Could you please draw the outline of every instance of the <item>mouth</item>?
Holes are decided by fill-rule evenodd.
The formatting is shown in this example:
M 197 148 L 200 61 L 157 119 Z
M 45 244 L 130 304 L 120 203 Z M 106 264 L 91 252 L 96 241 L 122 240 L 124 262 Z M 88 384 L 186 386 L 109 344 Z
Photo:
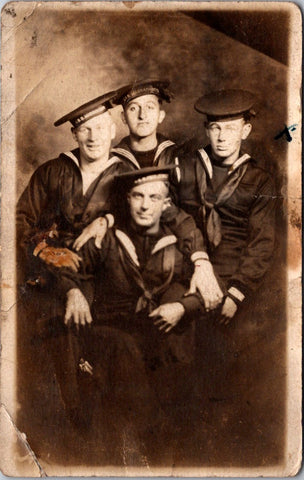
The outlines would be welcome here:
M 100 145 L 87 145 L 87 148 L 91 150 L 96 150 L 100 148 Z

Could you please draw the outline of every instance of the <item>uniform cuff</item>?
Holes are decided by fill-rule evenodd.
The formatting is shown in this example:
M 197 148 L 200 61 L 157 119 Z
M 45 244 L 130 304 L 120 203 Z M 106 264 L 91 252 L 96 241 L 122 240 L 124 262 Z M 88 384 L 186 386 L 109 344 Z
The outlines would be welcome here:
M 230 296 L 236 303 L 240 303 L 245 299 L 245 295 L 239 290 L 235 287 L 233 286 L 228 289 L 228 296 Z
M 192 262 L 194 263 L 198 260 L 200 260 L 209 261 L 209 257 L 207 253 L 203 251 L 197 251 L 192 254 L 191 257 L 190 256 Z

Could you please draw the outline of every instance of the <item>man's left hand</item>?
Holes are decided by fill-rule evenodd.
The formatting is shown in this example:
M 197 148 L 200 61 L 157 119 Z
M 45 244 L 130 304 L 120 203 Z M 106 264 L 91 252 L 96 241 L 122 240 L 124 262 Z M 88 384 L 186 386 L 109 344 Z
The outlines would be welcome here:
M 169 303 L 161 305 L 150 313 L 148 316 L 155 319 L 154 325 L 156 325 L 159 329 L 159 330 L 163 331 L 167 333 L 175 327 L 184 314 L 185 312 L 184 306 L 180 302 Z
M 221 324 L 228 325 L 236 313 L 238 308 L 236 303 L 229 297 L 226 297 L 226 298 L 221 311 L 221 318 L 219 322 Z
M 100 249 L 102 241 L 107 231 L 108 227 L 108 223 L 106 219 L 102 217 L 96 219 L 86 227 L 84 229 L 80 235 L 75 241 L 73 245 L 73 249 L 79 251 L 86 242 L 92 238 L 95 238 L 95 246 Z
M 221 303 L 223 299 L 223 293 L 219 285 L 214 273 L 213 268 L 210 262 L 206 260 L 198 260 L 195 264 L 195 269 L 192 278 L 191 278 L 189 291 L 184 296 L 195 294 L 197 290 L 203 299 L 206 311 L 212 310 L 218 307 Z

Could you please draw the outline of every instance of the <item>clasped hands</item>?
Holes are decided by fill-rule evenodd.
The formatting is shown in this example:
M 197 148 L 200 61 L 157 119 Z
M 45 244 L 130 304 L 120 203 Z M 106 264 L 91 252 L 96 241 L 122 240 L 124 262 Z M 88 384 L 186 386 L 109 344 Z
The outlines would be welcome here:
M 186 296 L 199 292 L 204 302 L 206 313 L 217 308 L 222 304 L 219 323 L 227 325 L 234 316 L 237 310 L 237 305 L 230 297 L 226 297 L 223 303 L 224 296 L 213 270 L 212 264 L 207 260 L 197 260 L 195 263 L 195 270 L 190 282 L 190 287 L 188 291 L 185 295 Z

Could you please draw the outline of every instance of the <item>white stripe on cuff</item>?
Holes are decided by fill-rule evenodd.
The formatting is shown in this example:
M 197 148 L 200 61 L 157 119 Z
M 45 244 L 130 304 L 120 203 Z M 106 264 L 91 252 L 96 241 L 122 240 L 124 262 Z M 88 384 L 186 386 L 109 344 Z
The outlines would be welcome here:
M 244 300 L 245 296 L 245 295 L 236 288 L 234 287 L 230 287 L 228 291 L 233 296 L 238 300 L 241 302 Z

